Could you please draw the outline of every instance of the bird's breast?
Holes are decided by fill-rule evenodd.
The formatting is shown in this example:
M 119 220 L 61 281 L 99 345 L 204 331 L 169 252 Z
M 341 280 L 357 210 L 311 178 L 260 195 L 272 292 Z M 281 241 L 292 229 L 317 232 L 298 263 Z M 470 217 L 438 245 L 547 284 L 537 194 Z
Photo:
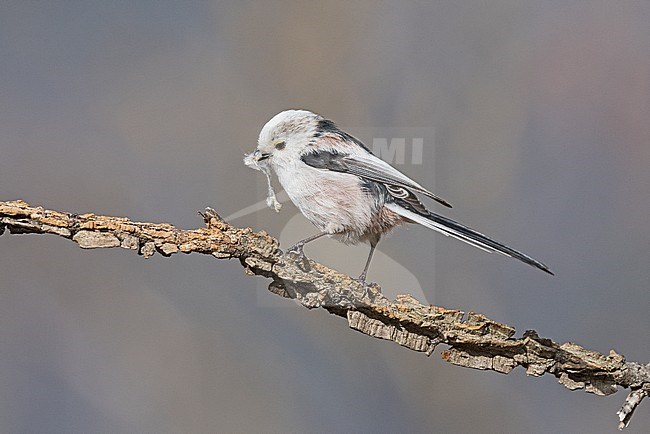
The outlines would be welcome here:
M 354 232 L 360 234 L 366 232 L 377 216 L 378 211 L 384 204 L 378 205 L 376 198 L 369 194 L 367 190 L 363 188 L 362 180 L 357 176 L 313 168 L 304 164 L 304 167 L 296 167 L 292 170 L 276 170 L 280 182 L 290 198 L 306 218 L 321 230 L 332 233 L 343 232 Z

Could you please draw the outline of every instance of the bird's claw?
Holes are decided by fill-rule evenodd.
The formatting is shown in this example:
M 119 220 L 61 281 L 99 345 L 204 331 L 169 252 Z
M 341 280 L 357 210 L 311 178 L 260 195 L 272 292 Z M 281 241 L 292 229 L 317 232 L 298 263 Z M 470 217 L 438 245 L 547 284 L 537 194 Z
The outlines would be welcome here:
M 352 279 L 362 285 L 363 293 L 364 298 L 367 298 L 371 300 L 374 299 L 374 296 L 370 294 L 369 290 L 372 285 L 372 284 L 367 282 L 366 279 L 366 274 L 362 273 L 358 278 Z
M 302 271 L 308 272 L 311 268 L 309 261 L 305 254 L 303 250 L 304 244 L 298 243 L 286 250 L 286 254 L 292 257 L 297 263 L 299 267 Z

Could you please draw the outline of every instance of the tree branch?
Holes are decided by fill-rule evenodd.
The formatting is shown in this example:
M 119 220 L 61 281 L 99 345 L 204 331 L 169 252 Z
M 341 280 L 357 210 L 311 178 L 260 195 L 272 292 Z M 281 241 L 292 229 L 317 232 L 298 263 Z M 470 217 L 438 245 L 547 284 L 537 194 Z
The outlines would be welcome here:
M 618 385 L 632 390 L 618 414 L 620 421 L 619 430 L 626 426 L 642 399 L 650 394 L 650 365 L 626 361 L 624 357 L 613 350 L 607 355 L 588 350 L 574 343 L 561 344 L 539 336 L 536 331 L 526 331 L 521 338 L 515 338 L 515 328 L 491 320 L 480 314 L 423 305 L 409 295 L 400 295 L 392 302 L 381 294 L 380 287 L 374 284 L 366 288 L 354 279 L 313 261 L 297 261 L 295 256 L 283 254 L 277 241 L 266 233 L 233 227 L 225 222 L 210 208 L 203 215 L 207 227 L 191 230 L 178 229 L 169 224 L 134 222 L 126 218 L 61 212 L 30 206 L 22 201 L 0 202 L 0 236 L 7 228 L 11 234 L 52 234 L 73 240 L 84 249 L 120 247 L 135 251 L 147 258 L 158 252 L 166 257 L 179 252 L 209 254 L 219 259 L 238 258 L 248 274 L 264 276 L 273 280 L 268 289 L 275 294 L 294 299 L 307 308 L 323 308 L 336 315 L 346 318 L 350 327 L 370 336 L 393 341 L 412 350 L 431 354 L 439 343 L 449 346 L 441 353 L 442 359 L 459 366 L 507 373 L 521 365 L 529 376 L 540 376 L 548 372 L 558 378 L 559 383 L 572 390 L 581 389 L 601 396 L 616 393 Z

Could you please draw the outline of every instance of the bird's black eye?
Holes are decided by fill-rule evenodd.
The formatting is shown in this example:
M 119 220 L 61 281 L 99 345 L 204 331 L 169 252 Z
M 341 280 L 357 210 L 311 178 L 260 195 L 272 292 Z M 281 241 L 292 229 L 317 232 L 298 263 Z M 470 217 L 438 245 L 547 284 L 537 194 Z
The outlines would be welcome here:
M 286 142 L 282 141 L 275 143 L 275 149 L 279 150 L 283 150 L 286 146 Z

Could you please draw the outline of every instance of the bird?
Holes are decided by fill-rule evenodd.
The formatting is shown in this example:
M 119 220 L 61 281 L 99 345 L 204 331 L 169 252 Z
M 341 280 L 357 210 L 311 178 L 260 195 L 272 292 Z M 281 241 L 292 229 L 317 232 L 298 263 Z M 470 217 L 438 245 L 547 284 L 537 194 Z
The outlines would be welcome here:
M 496 252 L 508 256 L 553 275 L 548 266 L 537 260 L 460 223 L 429 210 L 422 202 L 418 195 L 426 197 L 450 209 L 450 204 L 375 155 L 363 142 L 342 130 L 331 120 L 310 111 L 290 109 L 280 112 L 268 121 L 260 131 L 256 149 L 244 159 L 246 164 L 261 170 L 274 172 L 279 182 L 297 208 L 320 232 L 300 241 L 287 250 L 305 259 L 303 248 L 308 243 L 325 236 L 332 237 L 346 244 L 369 243 L 370 249 L 363 271 L 357 280 L 365 284 L 372 257 L 381 238 L 397 226 L 415 223 L 464 242 L 487 252 Z

